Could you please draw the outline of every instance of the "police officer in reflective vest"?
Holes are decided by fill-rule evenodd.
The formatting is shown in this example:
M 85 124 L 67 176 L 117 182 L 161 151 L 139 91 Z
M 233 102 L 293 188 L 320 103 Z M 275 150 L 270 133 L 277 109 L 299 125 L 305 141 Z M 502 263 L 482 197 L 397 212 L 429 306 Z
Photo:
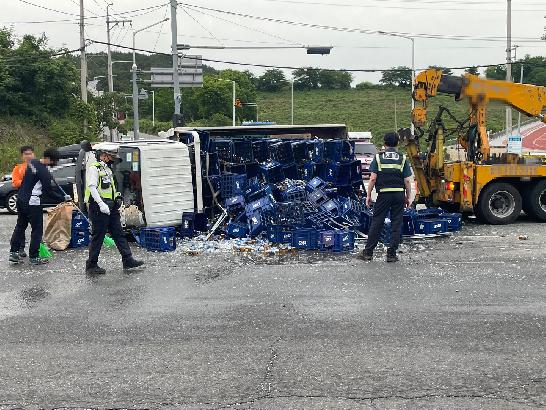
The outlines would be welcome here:
M 92 232 L 89 250 L 89 257 L 86 263 L 86 274 L 105 274 L 106 270 L 98 266 L 98 259 L 106 233 L 109 232 L 121 255 L 124 269 L 132 269 L 143 265 L 144 262 L 133 259 L 131 250 L 125 237 L 121 223 L 119 209 L 122 203 L 121 194 L 116 190 L 116 186 L 112 171 L 108 165 L 117 159 L 117 153 L 113 151 L 103 151 L 97 151 L 98 162 L 93 163 L 87 171 L 87 179 L 85 195 L 85 201 L 89 206 L 89 215 L 92 226 Z
M 367 191 L 366 205 L 370 207 L 372 199 L 371 194 L 374 186 L 378 195 L 373 211 L 373 215 L 366 246 L 361 258 L 370 262 L 373 258 L 373 252 L 378 243 L 379 237 L 384 225 L 385 218 L 390 210 L 391 229 L 391 240 L 387 250 L 387 262 L 394 262 L 399 261 L 396 252 L 400 243 L 403 218 L 404 206 L 409 206 L 411 191 L 411 170 L 405 155 L 400 154 L 396 148 L 399 141 L 398 133 L 387 133 L 384 137 L 385 151 L 377 155 L 370 166 L 371 174 Z

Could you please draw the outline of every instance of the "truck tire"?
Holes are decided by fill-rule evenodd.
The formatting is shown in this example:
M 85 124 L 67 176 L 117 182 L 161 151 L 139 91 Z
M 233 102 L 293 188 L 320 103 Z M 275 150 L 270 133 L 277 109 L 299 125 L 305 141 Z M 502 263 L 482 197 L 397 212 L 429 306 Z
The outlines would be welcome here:
M 483 222 L 495 225 L 509 224 L 514 222 L 519 216 L 522 210 L 522 199 L 518 190 L 512 185 L 508 183 L 499 182 L 490 184 L 480 194 L 479 200 L 477 205 L 476 216 Z
M 546 222 L 546 180 L 540 180 L 533 184 L 525 191 L 524 196 L 524 210 L 527 215 L 538 220 L 542 222 Z

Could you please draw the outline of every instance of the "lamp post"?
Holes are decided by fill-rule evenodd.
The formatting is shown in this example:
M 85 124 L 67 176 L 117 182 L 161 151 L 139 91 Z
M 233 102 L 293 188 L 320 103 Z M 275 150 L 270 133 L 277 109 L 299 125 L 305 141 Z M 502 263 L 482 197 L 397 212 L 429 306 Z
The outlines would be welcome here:
M 415 79 L 415 39 L 414 37 L 393 33 L 383 31 L 379 31 L 376 33 L 383 35 L 402 38 L 411 41 L 412 68 L 411 69 L 411 92 L 412 96 L 411 101 L 411 108 L 413 112 L 415 106 L 415 102 L 413 96 L 415 84 L 414 85 Z M 412 120 L 411 127 L 411 132 L 414 136 L 414 125 Z
M 137 75 L 136 52 L 136 46 L 135 39 L 137 34 L 150 28 L 169 20 L 170 19 L 166 18 L 162 20 L 149 25 L 133 32 L 133 55 L 132 68 L 133 96 L 133 112 L 134 110 L 133 120 L 134 140 L 139 140 L 139 125 L 138 102 L 138 94 Z
M 116 61 L 112 61 L 111 65 L 113 69 L 113 64 L 118 63 L 132 63 L 132 61 L 128 60 L 114 60 Z M 111 78 L 112 90 L 113 88 L 113 79 L 115 76 L 113 73 Z
M 152 96 L 152 126 L 155 127 L 155 91 L 153 90 L 151 90 Z
M 291 84 L 291 124 L 294 125 L 294 79 L 292 79 Z

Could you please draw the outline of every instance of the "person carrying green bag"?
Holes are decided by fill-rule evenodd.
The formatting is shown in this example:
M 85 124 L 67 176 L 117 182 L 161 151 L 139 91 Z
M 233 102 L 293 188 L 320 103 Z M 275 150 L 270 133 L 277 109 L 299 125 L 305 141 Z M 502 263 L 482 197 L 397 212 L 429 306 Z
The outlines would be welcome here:
M 43 234 L 43 208 L 41 200 L 43 192 L 51 198 L 60 202 L 72 200 L 70 196 L 59 193 L 55 188 L 56 184 L 47 167 L 55 165 L 58 162 L 59 156 L 57 149 L 46 149 L 41 160 L 33 159 L 28 162 L 26 171 L 20 186 L 18 193 L 17 205 L 18 209 L 18 219 L 11 238 L 9 262 L 12 264 L 18 264 L 22 262 L 19 252 L 23 244 L 25 230 L 30 223 L 32 231 L 29 252 L 29 263 L 33 265 L 40 265 L 48 262 L 48 258 L 41 257 L 39 253 Z

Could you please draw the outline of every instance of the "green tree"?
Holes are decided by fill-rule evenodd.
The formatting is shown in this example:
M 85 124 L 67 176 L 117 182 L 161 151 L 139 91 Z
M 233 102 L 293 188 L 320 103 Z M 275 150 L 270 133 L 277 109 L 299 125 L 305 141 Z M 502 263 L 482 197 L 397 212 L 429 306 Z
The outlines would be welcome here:
M 298 90 L 309 90 L 318 89 L 320 86 L 320 70 L 315 68 L 307 67 L 309 68 L 300 68 L 293 71 L 294 84 L 294 88 Z
M 380 79 L 380 83 L 390 86 L 394 86 L 402 88 L 411 88 L 411 75 L 412 71 L 411 68 L 404 66 L 398 66 L 391 69 L 387 71 L 382 71 L 382 78 Z
M 277 92 L 283 89 L 288 86 L 288 82 L 283 71 L 278 69 L 269 69 L 261 76 L 257 79 L 257 83 L 256 87 L 258 91 Z
M 54 57 L 55 51 L 47 48 L 47 40 L 45 36 L 37 37 L 29 35 L 23 36 L 16 48 L 11 30 L 0 30 L 0 62 L 0 86 L 0 114 L 22 116 L 32 118 L 36 123 L 47 125 L 52 119 L 65 116 L 69 112 L 72 94 L 78 92 L 77 84 L 78 74 L 76 67 L 71 63 L 70 59 L 62 56 Z
M 319 70 L 319 81 L 321 89 L 350 89 L 353 76 L 352 74 L 346 71 L 330 70 Z

